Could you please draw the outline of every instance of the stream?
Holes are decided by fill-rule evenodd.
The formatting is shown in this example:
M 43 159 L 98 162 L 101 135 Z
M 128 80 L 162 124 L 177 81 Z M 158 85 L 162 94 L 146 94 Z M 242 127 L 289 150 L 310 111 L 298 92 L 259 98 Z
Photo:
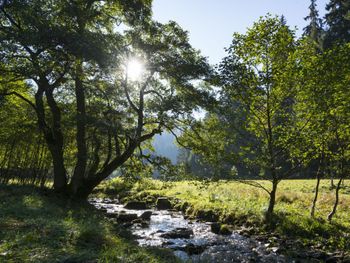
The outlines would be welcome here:
M 116 200 L 96 199 L 91 199 L 90 202 L 97 208 L 104 211 L 111 218 L 115 217 L 124 220 L 122 224 L 130 229 L 140 246 L 148 246 L 168 248 L 173 250 L 176 256 L 185 262 L 211 262 L 215 263 L 230 262 L 293 262 L 293 260 L 287 258 L 282 255 L 276 253 L 277 249 L 255 239 L 251 237 L 244 236 L 235 231 L 229 235 L 222 235 L 214 234 L 211 230 L 211 223 L 193 221 L 186 219 L 181 212 L 170 210 L 143 209 L 139 210 L 126 209 L 123 205 L 116 203 Z M 148 217 L 146 221 L 140 219 Z M 132 224 L 129 222 L 133 220 Z

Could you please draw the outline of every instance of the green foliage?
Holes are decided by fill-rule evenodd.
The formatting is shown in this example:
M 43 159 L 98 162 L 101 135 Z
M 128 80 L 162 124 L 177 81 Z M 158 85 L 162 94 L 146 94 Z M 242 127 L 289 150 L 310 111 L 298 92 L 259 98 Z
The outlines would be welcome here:
M 231 176 L 226 172 L 232 167 L 228 164 L 237 158 L 237 156 L 234 152 L 229 150 L 229 147 L 235 142 L 231 131 L 225 127 L 225 123 L 215 114 L 207 114 L 204 120 L 196 121 L 196 123 L 192 123 L 191 128 L 186 130 L 182 135 L 180 139 L 182 145 L 186 145 L 188 148 L 192 149 L 192 153 L 200 157 L 192 156 L 191 157 L 194 162 L 198 162 L 197 167 L 192 162 L 192 167 L 189 167 L 189 171 L 201 178 L 205 178 L 207 177 L 216 179 L 223 178 L 225 173 L 227 178 Z M 188 160 L 184 160 L 183 164 L 191 165 Z M 201 169 L 197 170 L 198 165 Z
M 297 103 L 295 104 L 295 108 L 297 120 L 297 125 L 300 131 L 299 135 L 302 141 L 299 148 L 302 154 L 312 154 L 314 159 L 321 158 L 326 158 L 333 171 L 337 172 L 341 178 L 347 173 L 349 167 L 345 164 L 349 162 L 349 143 L 350 139 L 349 134 L 349 122 L 350 118 L 349 111 L 349 98 L 350 94 L 348 89 L 350 72 L 345 65 L 350 62 L 349 53 L 349 45 L 340 46 L 320 54 L 314 52 L 312 44 L 306 41 L 301 45 L 297 54 L 299 63 Z
M 291 132 L 291 117 L 293 113 L 291 109 L 292 102 L 295 95 L 295 89 L 290 79 L 288 68 L 290 68 L 289 60 L 295 49 L 294 33 L 277 18 L 267 17 L 261 19 L 245 34 L 235 34 L 233 42 L 228 51 L 229 55 L 223 60 L 219 67 L 217 82 L 222 89 L 222 96 L 237 102 L 243 112 L 243 117 L 241 124 L 251 136 L 252 140 L 238 150 L 244 156 L 246 161 L 262 170 L 262 177 L 273 179 L 283 179 L 285 171 L 280 170 L 288 166 L 288 161 L 291 162 L 287 149 L 285 137 Z

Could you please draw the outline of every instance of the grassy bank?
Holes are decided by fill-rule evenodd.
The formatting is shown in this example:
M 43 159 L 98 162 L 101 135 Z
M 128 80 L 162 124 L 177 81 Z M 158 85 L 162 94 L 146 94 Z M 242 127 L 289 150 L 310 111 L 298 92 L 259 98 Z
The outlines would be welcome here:
M 148 262 L 176 262 L 170 251 L 154 249 L 143 249 L 138 247 L 130 238 L 129 234 L 121 229 L 116 225 L 104 218 L 102 214 L 86 203 L 78 203 L 68 202 L 46 190 L 41 190 L 31 187 L 15 186 L 0 186 L 0 262 L 36 262 L 34 263 L 45 262 L 51 263 L 56 262 L 74 263 L 83 262 Z
M 350 251 L 350 194 L 349 181 L 346 182 L 341 194 L 341 198 L 337 213 L 331 224 L 326 221 L 327 214 L 331 211 L 335 196 L 334 192 L 330 188 L 329 180 L 323 181 L 320 187 L 320 194 L 314 219 L 310 218 L 310 208 L 314 194 L 315 180 L 291 180 L 282 182 L 279 186 L 275 211 L 274 230 L 263 225 L 264 213 L 267 209 L 268 197 L 265 191 L 237 182 L 220 182 L 204 183 L 192 181 L 169 183 L 150 180 L 144 180 L 133 185 L 127 184 L 118 178 L 103 185 L 100 193 L 109 195 L 119 193 L 126 190 L 129 197 L 140 199 L 148 198 L 150 201 L 150 196 L 166 196 L 179 201 L 175 201 L 177 208 L 182 209 L 187 215 L 195 217 L 203 211 L 213 211 L 222 222 L 236 226 L 244 226 L 253 227 L 254 232 L 261 234 L 266 233 L 277 235 L 283 238 L 297 240 L 305 246 L 328 251 Z M 260 182 L 268 187 L 270 183 Z

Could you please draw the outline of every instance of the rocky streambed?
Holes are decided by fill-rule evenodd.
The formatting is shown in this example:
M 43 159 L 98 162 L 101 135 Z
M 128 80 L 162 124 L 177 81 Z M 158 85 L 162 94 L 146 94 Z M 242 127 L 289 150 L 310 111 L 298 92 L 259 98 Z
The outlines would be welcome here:
M 92 199 L 90 201 L 95 207 L 104 211 L 107 216 L 117 221 L 122 225 L 130 229 L 140 246 L 145 246 L 162 247 L 172 249 L 177 257 L 186 262 L 275 262 L 295 262 L 294 260 L 278 253 L 279 248 L 256 238 L 244 236 L 237 232 L 227 229 L 223 229 L 216 223 L 193 221 L 186 219 L 182 213 L 171 209 L 170 205 L 166 199 L 158 200 L 158 208 L 147 209 L 146 203 L 140 202 L 131 202 L 125 205 L 119 204 L 117 200 L 103 199 Z

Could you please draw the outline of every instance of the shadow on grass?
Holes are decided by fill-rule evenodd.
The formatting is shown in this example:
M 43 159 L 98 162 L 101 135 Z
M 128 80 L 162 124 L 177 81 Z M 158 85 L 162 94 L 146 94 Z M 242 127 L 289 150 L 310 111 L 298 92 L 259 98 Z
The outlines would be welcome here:
M 86 202 L 75 202 L 67 200 L 60 196 L 56 195 L 48 189 L 42 189 L 26 186 L 6 185 L 0 185 L 0 262 L 63 262 L 67 263 L 80 262 L 113 262 L 176 262 L 175 258 L 167 251 L 156 249 L 145 249 L 137 247 L 135 243 L 127 232 L 122 235 L 123 230 L 105 219 L 102 214 Z

